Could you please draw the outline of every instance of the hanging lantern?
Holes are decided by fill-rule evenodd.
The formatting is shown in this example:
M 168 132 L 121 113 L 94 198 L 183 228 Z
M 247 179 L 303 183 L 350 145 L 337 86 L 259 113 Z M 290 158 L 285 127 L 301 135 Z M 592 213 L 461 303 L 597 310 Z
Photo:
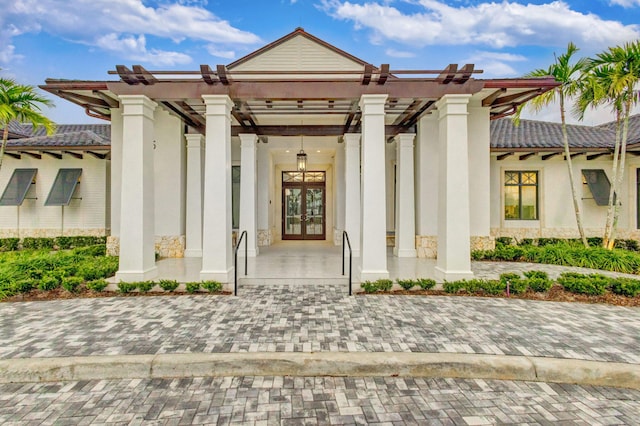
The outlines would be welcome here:
M 303 172 L 307 170 L 307 155 L 304 151 L 303 146 L 303 136 L 301 136 L 301 149 L 297 154 L 297 170 L 301 172 Z

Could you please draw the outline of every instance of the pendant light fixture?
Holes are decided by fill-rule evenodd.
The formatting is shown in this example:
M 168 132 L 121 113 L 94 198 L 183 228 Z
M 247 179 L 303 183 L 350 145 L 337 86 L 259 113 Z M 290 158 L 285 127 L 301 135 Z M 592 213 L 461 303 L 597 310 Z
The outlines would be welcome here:
M 301 135 L 301 149 L 297 154 L 297 169 L 299 172 L 303 172 L 307 170 L 307 155 L 304 151 L 303 143 L 304 141 L 304 137 L 305 136 Z

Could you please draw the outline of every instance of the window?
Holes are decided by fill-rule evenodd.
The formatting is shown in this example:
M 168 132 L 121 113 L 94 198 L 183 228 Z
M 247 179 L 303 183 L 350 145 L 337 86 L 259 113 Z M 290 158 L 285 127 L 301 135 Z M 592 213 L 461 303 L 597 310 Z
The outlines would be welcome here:
M 505 171 L 504 192 L 505 219 L 512 220 L 538 220 L 538 172 L 534 171 Z
M 239 228 L 239 222 L 240 200 L 240 181 L 241 173 L 240 166 L 232 166 L 232 226 L 235 230 Z
M 60 169 L 58 173 L 45 203 L 45 206 L 68 206 L 71 200 L 73 194 L 79 182 L 82 173 L 82 169 Z
M 588 187 L 595 201 L 598 206 L 606 206 L 608 203 L 611 185 L 607 176 L 603 169 L 583 169 L 582 171 L 584 184 L 588 185 Z
M 15 169 L 0 199 L 0 206 L 21 206 L 32 183 L 35 183 L 35 178 L 37 169 Z

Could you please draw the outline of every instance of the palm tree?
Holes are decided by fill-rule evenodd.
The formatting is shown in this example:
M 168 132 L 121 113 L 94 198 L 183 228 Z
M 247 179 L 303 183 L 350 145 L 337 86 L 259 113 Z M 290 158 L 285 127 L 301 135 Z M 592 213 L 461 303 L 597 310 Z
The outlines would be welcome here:
M 572 161 L 570 152 L 566 122 L 566 116 L 565 101 L 579 93 L 581 79 L 588 62 L 584 57 L 571 64 L 573 56 L 579 50 L 573 43 L 569 43 L 566 52 L 556 58 L 556 62 L 545 69 L 537 69 L 529 73 L 524 77 L 537 77 L 552 76 L 561 84 L 554 89 L 532 99 L 527 103 L 537 112 L 546 106 L 558 102 L 560 107 L 565 161 L 567 165 L 577 225 L 580 237 L 585 247 L 589 246 L 584 231 L 580 206 L 575 185 Z M 514 123 L 518 124 L 523 105 L 521 105 L 514 118 Z
M 588 106 L 594 107 L 604 104 L 611 104 L 616 115 L 616 130 L 612 171 L 612 184 L 610 190 L 606 224 L 603 240 L 603 247 L 613 249 L 619 214 L 620 200 L 613 195 L 619 193 L 624 176 L 626 153 L 629 119 L 633 105 L 638 102 L 638 93 L 634 90 L 640 79 L 640 40 L 620 46 L 612 47 L 606 51 L 597 55 L 588 65 L 588 80 L 589 84 L 584 87 L 575 109 L 582 115 Z
M 31 123 L 34 127 L 43 126 L 49 135 L 55 133 L 55 124 L 41 113 L 40 106 L 53 106 L 52 101 L 38 94 L 33 86 L 17 84 L 14 80 L 6 78 L 0 78 L 0 126 L 3 130 L 2 144 L 0 147 L 0 169 L 8 140 L 9 128 L 9 123 L 14 120 L 23 123 Z

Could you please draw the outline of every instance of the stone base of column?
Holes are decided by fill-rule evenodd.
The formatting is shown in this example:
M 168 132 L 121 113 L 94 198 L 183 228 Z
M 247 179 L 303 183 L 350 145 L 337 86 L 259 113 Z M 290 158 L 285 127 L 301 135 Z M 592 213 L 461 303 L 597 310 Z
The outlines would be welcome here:
M 234 269 L 233 267 L 226 271 L 204 271 L 204 270 L 200 272 L 200 278 L 202 281 L 211 280 L 217 281 L 221 283 L 233 283 L 234 273 Z
M 360 276 L 360 282 L 367 281 L 374 281 L 378 279 L 389 279 L 389 274 L 388 270 L 360 270 L 359 274 Z
M 134 282 L 152 280 L 158 276 L 158 270 L 156 266 L 154 266 L 148 270 L 142 271 L 117 271 L 115 276 L 117 282 Z
M 184 252 L 184 257 L 202 257 L 202 250 L 200 249 L 186 249 Z
M 416 249 L 399 249 L 394 247 L 393 252 L 394 256 L 399 257 L 407 257 L 411 258 L 412 257 L 417 257 L 417 253 Z
M 465 271 L 445 270 L 437 266 L 434 269 L 435 280 L 439 283 L 446 281 L 456 281 L 466 279 L 471 279 L 475 276 L 471 270 Z

